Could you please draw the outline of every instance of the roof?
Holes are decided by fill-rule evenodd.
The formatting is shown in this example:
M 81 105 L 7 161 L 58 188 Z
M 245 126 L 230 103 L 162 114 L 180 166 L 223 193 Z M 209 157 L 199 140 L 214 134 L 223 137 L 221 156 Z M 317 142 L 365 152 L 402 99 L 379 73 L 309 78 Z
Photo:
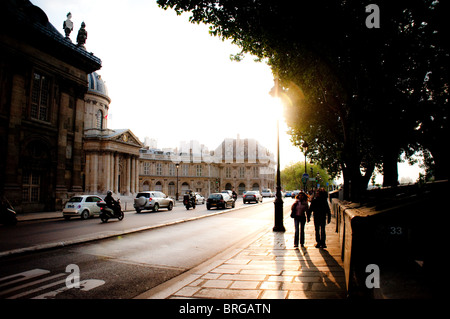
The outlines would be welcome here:
M 110 100 L 105 82 L 97 72 L 93 72 L 93 73 L 88 74 L 88 93 L 92 93 L 106 98 L 110 103 Z
M 2 0 L 0 3 L 0 32 L 8 34 L 60 59 L 69 63 L 89 73 L 91 73 L 101 68 L 101 60 L 97 57 L 68 40 L 50 23 L 47 16 L 44 11 L 35 5 L 31 4 L 29 0 Z

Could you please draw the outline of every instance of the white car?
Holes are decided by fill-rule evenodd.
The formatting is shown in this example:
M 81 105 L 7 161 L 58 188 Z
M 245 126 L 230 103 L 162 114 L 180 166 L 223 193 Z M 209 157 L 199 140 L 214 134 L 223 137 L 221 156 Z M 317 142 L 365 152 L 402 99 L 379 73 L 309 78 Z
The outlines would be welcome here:
M 272 197 L 274 196 L 271 190 L 272 189 L 263 189 L 261 193 L 262 197 Z
M 152 210 L 156 212 L 161 208 L 167 208 L 170 212 L 173 208 L 175 203 L 174 200 L 163 193 L 159 191 L 142 191 L 144 192 L 139 192 L 134 200 L 134 207 L 137 213 L 139 213 L 143 210 Z
M 196 205 L 205 204 L 205 199 L 201 194 L 197 193 L 195 193 L 196 197 Z
M 68 220 L 72 217 L 81 217 L 81 219 L 86 219 L 93 216 L 100 214 L 100 208 L 101 207 L 97 206 L 97 202 L 104 200 L 96 195 L 78 195 L 80 196 L 75 196 L 70 199 L 66 204 L 62 212 L 65 219 Z

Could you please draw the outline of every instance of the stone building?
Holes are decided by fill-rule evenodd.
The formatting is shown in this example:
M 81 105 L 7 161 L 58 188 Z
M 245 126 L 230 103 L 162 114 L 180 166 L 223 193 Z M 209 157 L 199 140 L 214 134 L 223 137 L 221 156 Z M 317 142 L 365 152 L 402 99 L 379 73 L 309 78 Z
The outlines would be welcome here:
M 26 0 L 1 0 L 0 5 L 0 178 L 0 193 L 8 198 L 18 212 L 58 210 L 69 196 L 83 191 L 83 128 L 84 124 L 85 94 L 87 90 L 87 75 L 101 68 L 101 60 L 67 39 L 50 24 L 46 15 L 43 11 Z
M 107 116 L 111 100 L 108 95 L 107 87 L 100 75 L 95 72 L 88 75 L 88 90 L 85 96 L 84 133 L 84 153 L 85 157 L 84 166 L 84 192 L 94 194 L 105 194 L 109 189 L 116 195 L 135 195 L 139 190 L 139 150 L 144 146 L 135 135 L 128 129 L 117 129 L 115 130 L 107 128 Z
M 75 194 L 87 193 L 105 195 L 107 190 L 112 190 L 115 196 L 128 196 L 129 201 L 141 190 L 160 190 L 173 197 L 190 188 L 205 195 L 224 189 L 234 189 L 241 194 L 244 190 L 274 188 L 274 165 L 273 156 L 255 140 L 227 139 L 214 151 L 209 151 L 197 142 L 191 142 L 173 151 L 146 148 L 129 129 L 109 129 L 107 123 L 109 108 L 111 101 L 104 81 L 96 71 L 101 68 L 101 60 L 86 50 L 85 46 L 73 44 L 69 37 L 65 37 L 51 24 L 43 11 L 26 0 L 1 0 L 0 8 L 0 196 L 6 196 L 18 213 L 60 210 L 68 199 Z
M 141 190 L 159 190 L 172 197 L 176 197 L 177 189 L 179 194 L 183 194 L 186 190 L 191 189 L 205 196 L 225 189 L 234 190 L 241 196 L 244 191 L 253 190 L 261 191 L 265 188 L 274 188 L 274 160 L 273 155 L 257 141 L 253 139 L 241 139 L 238 135 L 237 139 L 225 139 L 215 150 L 210 152 L 196 141 L 192 141 L 186 145 L 172 151 L 164 151 L 152 149 L 141 149 L 140 162 L 141 167 L 139 179 Z

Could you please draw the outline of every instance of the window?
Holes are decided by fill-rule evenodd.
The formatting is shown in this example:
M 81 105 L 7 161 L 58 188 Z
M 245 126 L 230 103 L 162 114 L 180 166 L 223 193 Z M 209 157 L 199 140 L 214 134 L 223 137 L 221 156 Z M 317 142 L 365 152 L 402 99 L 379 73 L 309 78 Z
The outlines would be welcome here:
M 103 112 L 100 110 L 98 110 L 96 115 L 97 119 L 97 129 L 102 129 L 103 127 Z
M 32 88 L 31 93 L 31 109 L 30 114 L 31 118 L 40 120 L 44 121 L 48 121 L 50 98 L 50 82 L 47 76 L 40 74 L 35 72 L 33 76 Z
M 202 165 L 196 165 L 196 176 L 202 176 Z
M 173 164 L 169 164 L 169 176 L 174 176 L 175 174 L 175 165 Z
M 157 163 L 156 166 L 156 175 L 161 176 L 162 174 L 162 165 L 161 163 Z
M 231 178 L 231 167 L 226 167 L 225 174 L 226 174 L 226 178 Z
M 23 176 L 22 196 L 22 200 L 25 202 L 31 203 L 35 203 L 39 202 L 40 186 L 40 177 L 38 173 L 34 172 L 29 172 L 31 173 L 25 173 Z
M 239 167 L 239 176 L 240 178 L 244 178 L 245 176 L 245 167 Z
M 183 164 L 182 167 L 182 175 L 184 176 L 188 176 L 189 170 L 189 166 L 187 164 Z
M 257 167 L 253 167 L 253 176 L 254 178 L 258 178 L 259 176 L 259 168 Z
M 150 163 L 148 162 L 144 162 L 143 165 L 143 174 L 146 175 L 150 175 Z

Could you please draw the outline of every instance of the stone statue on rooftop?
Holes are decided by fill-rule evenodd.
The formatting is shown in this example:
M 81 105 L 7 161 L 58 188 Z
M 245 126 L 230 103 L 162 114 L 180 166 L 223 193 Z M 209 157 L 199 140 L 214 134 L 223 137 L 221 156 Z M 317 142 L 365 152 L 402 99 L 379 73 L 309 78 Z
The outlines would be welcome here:
M 63 23 L 63 27 L 66 37 L 66 39 L 70 40 L 69 36 L 71 32 L 73 29 L 73 22 L 71 21 L 72 15 L 70 12 L 67 15 L 67 21 L 66 19 Z
M 77 39 L 77 46 L 82 48 L 85 49 L 85 45 L 87 37 L 87 31 L 85 30 L 85 26 L 86 26 L 84 22 L 82 22 L 81 25 L 81 27 L 78 32 Z

